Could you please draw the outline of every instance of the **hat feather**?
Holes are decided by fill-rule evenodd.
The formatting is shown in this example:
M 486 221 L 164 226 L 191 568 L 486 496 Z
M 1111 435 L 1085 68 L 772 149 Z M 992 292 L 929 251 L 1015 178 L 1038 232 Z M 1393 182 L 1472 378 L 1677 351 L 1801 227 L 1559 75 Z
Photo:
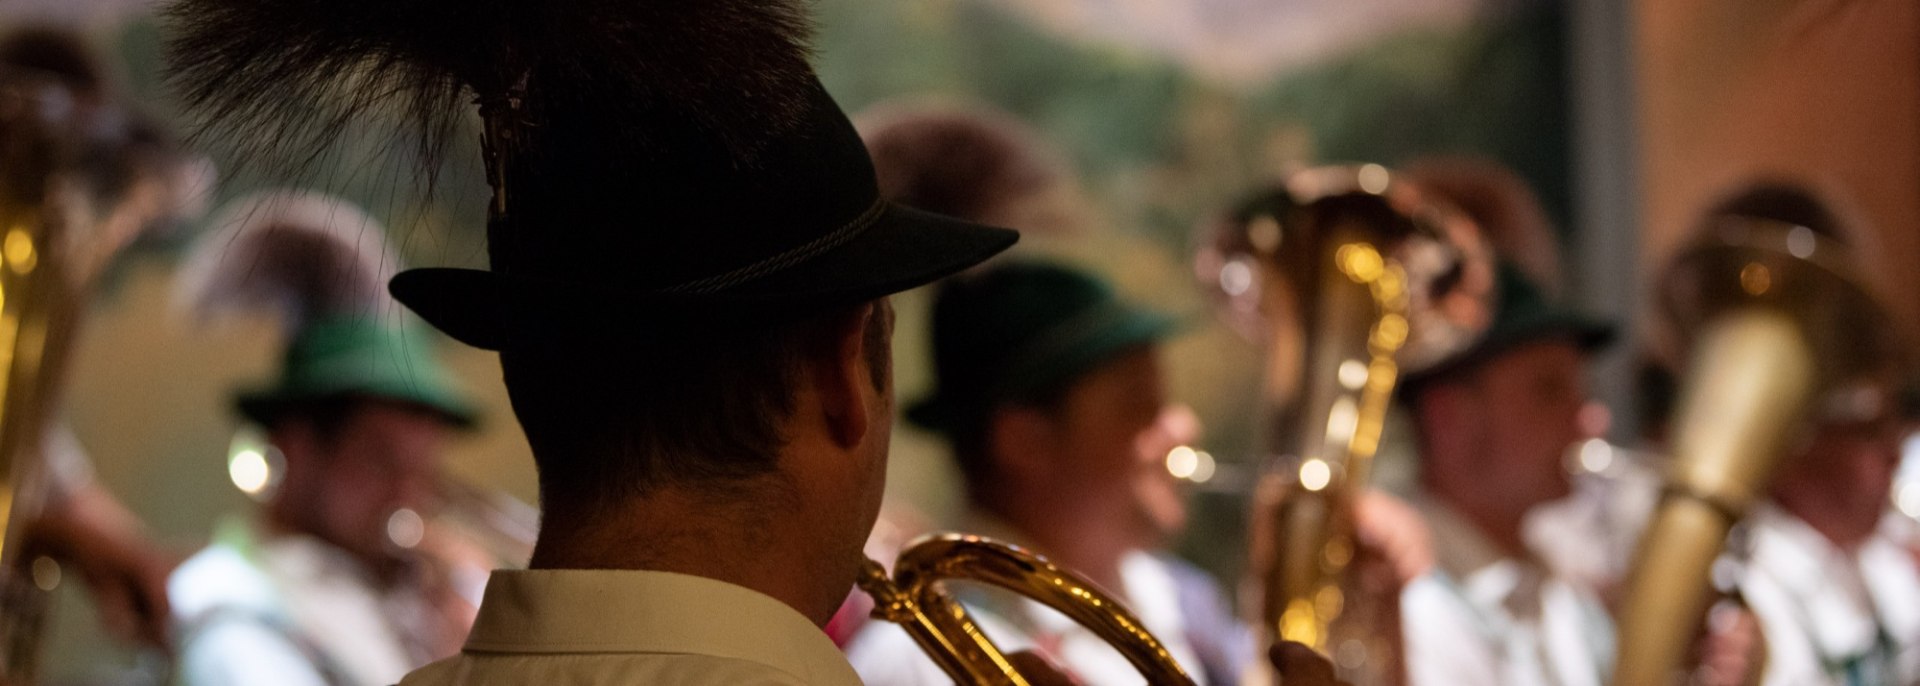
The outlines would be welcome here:
M 212 231 L 198 240 L 177 277 L 179 303 L 203 319 L 234 311 L 265 311 L 277 314 L 289 333 L 296 333 L 309 323 L 328 317 L 378 316 L 389 302 L 384 283 L 397 271 L 398 261 L 378 222 L 348 202 L 316 193 L 279 191 L 236 200 L 218 215 Z
M 452 136 L 471 120 L 472 101 L 507 97 L 510 89 L 522 89 L 529 126 L 538 129 L 542 111 L 593 109 L 601 122 L 641 121 L 625 117 L 668 102 L 712 128 L 716 137 L 742 152 L 797 123 L 808 93 L 807 24 L 801 0 L 174 0 L 167 6 L 169 79 L 199 119 L 200 135 L 236 146 L 243 158 L 299 167 L 317 157 L 346 131 L 375 117 L 393 116 L 412 130 L 427 174 L 440 162 Z M 631 127 L 607 127 L 609 136 L 643 136 L 648 132 Z

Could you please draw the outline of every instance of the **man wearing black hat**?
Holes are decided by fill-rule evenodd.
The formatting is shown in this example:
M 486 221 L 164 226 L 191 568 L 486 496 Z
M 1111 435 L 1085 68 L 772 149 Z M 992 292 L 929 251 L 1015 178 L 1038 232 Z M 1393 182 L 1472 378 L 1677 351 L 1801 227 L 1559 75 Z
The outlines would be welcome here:
M 857 684 L 859 679 L 820 628 L 838 607 L 862 566 L 861 549 L 879 509 L 892 416 L 889 295 L 960 271 L 1012 245 L 1013 233 L 895 206 L 880 199 L 866 148 L 805 60 L 805 16 L 797 4 L 714 0 L 686 3 L 520 0 L 500 2 L 426 1 L 181 0 L 172 11 L 183 23 L 172 56 L 187 99 L 222 125 L 283 133 L 246 141 L 325 141 L 386 103 L 420 116 L 428 154 L 448 149 L 443 138 L 478 100 L 489 183 L 488 270 L 420 268 L 393 279 L 392 294 L 434 326 L 466 344 L 499 351 L 507 391 L 534 454 L 544 517 L 529 570 L 494 573 L 462 654 L 410 674 L 403 684 L 566 683 Z
M 1569 448 L 1588 435 L 1580 417 L 1588 402 L 1584 372 L 1587 354 L 1611 338 L 1610 327 L 1554 305 L 1512 265 L 1501 265 L 1498 276 L 1498 313 L 1482 341 L 1452 359 L 1405 380 L 1402 393 L 1413 419 L 1419 454 L 1418 494 L 1413 500 L 1432 531 L 1440 584 L 1427 584 L 1403 597 L 1409 672 L 1415 684 L 1594 685 L 1604 683 L 1605 666 L 1610 664 L 1610 621 L 1589 592 L 1555 576 L 1527 545 L 1523 525 L 1538 506 L 1569 496 L 1572 488 L 1564 457 Z
M 932 335 L 937 382 L 935 393 L 909 408 L 908 419 L 947 437 L 964 478 L 971 511 L 961 529 L 1023 544 L 1119 593 L 1176 658 L 1206 677 L 1188 634 L 1175 568 L 1140 548 L 1160 526 L 1139 485 L 1153 471 L 1166 482 L 1165 446 L 1149 457 L 1140 450 L 1167 402 L 1156 346 L 1177 327 L 1174 319 L 1125 303 L 1103 281 L 1075 269 L 1043 262 L 1008 262 L 951 281 L 942 286 L 934 306 Z M 1090 634 L 1054 614 L 1025 603 L 1011 604 L 982 596 L 969 599 L 998 640 L 1040 650 L 1086 683 L 1122 683 L 1134 678 L 1132 667 Z M 849 658 L 871 684 L 945 683 L 946 678 L 932 662 L 910 651 L 907 636 L 896 627 L 870 624 L 848 647 Z M 1239 655 L 1242 662 L 1253 657 L 1249 639 Z

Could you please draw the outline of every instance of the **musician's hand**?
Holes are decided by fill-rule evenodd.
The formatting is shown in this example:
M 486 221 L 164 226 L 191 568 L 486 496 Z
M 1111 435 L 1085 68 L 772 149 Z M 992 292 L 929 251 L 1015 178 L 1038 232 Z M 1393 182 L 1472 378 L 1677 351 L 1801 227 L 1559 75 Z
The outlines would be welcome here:
M 1356 536 L 1363 551 L 1372 553 L 1387 565 L 1398 585 L 1403 586 L 1431 570 L 1436 562 L 1430 532 L 1420 514 L 1410 505 L 1382 491 L 1371 489 L 1359 495 L 1354 507 Z
M 1756 616 L 1748 609 L 1733 600 L 1716 605 L 1709 614 L 1708 626 L 1698 645 L 1698 666 L 1693 683 L 1703 686 L 1745 686 L 1758 683 L 1765 660 L 1765 642 Z
M 166 580 L 179 561 L 174 555 L 139 541 L 104 542 L 86 561 L 76 560 L 82 579 L 92 593 L 104 626 L 116 637 L 161 649 L 169 648 L 170 608 L 166 592 Z
M 61 500 L 30 524 L 22 560 L 45 555 L 68 565 L 91 592 L 103 626 L 118 638 L 166 650 L 169 644 L 170 609 L 166 592 L 166 580 L 182 558 L 173 552 L 150 543 L 135 522 L 111 496 L 95 487 L 87 487 Z
M 1030 651 L 1021 651 L 1006 655 L 1009 660 L 1027 680 L 1032 686 L 1079 686 L 1078 682 L 1041 655 Z
M 1329 660 L 1302 644 L 1291 642 L 1281 642 L 1272 646 L 1269 651 L 1269 659 L 1280 677 L 1281 686 L 1348 686 L 1336 678 L 1334 668 Z

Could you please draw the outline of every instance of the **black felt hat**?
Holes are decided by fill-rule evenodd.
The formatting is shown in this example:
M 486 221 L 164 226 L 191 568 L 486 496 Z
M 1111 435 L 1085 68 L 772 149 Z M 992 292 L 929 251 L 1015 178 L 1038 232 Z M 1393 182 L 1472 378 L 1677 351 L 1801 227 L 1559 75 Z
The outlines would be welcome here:
M 447 335 L 479 348 L 498 349 L 531 339 L 577 335 L 583 328 L 598 335 L 638 335 L 700 319 L 777 316 L 863 301 L 925 284 L 982 261 L 1015 243 L 1016 234 L 881 201 L 869 157 L 852 125 L 816 80 L 799 126 L 764 143 L 745 167 L 736 153 L 704 133 L 697 118 L 665 108 L 647 125 L 655 145 L 626 156 L 590 127 L 541 133 L 539 169 L 516 175 L 514 227 L 490 236 L 491 271 L 443 268 L 410 270 L 394 278 L 393 295 Z
M 431 169 L 478 102 L 491 198 L 487 236 L 491 269 L 415 269 L 394 277 L 391 293 L 430 323 L 462 342 L 491 350 L 556 340 L 661 335 L 716 321 L 748 324 L 867 300 L 952 274 L 1012 245 L 1016 234 L 892 205 L 880 200 L 868 151 L 809 66 L 807 3 L 797 0 L 706 0 L 666 3 L 625 0 L 329 0 L 172 0 L 166 14 L 176 25 L 169 49 L 172 77 L 190 107 L 224 131 L 245 131 L 242 146 L 292 150 L 295 163 L 384 110 L 397 110 L 423 134 L 420 151 Z

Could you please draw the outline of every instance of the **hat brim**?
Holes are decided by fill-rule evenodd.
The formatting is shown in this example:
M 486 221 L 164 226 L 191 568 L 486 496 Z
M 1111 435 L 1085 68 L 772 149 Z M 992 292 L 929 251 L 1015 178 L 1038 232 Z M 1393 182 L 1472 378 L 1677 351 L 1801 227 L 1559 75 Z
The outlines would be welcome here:
M 1152 311 L 1124 307 L 1117 309 L 1118 317 L 1112 325 L 1039 363 L 1036 369 L 1003 370 L 1020 378 L 1026 388 L 1047 388 L 1076 379 L 1128 350 L 1141 346 L 1160 342 L 1177 333 L 1188 324 L 1187 320 Z M 905 415 L 909 422 L 920 428 L 941 433 L 950 433 L 961 428 L 967 413 L 984 411 L 991 405 L 1007 398 L 986 398 L 969 401 L 937 391 L 907 407 Z M 1006 395 L 1017 397 L 1022 393 L 1019 388 Z
M 235 410 L 249 421 L 262 426 L 270 426 L 289 412 L 321 400 L 344 397 L 360 397 L 391 401 L 416 406 L 432 413 L 448 426 L 462 430 L 469 430 L 478 426 L 478 411 L 464 401 L 449 394 L 413 389 L 384 390 L 363 388 L 344 389 L 326 393 L 295 391 L 281 387 L 243 391 L 236 394 L 233 400 Z
M 552 336 L 569 324 L 593 324 L 595 331 L 643 330 L 668 318 L 797 314 L 820 308 L 858 303 L 924 285 L 977 264 L 1011 247 L 1019 238 L 1016 232 L 889 204 L 872 226 L 841 245 L 802 262 L 718 293 L 695 294 L 597 289 L 472 269 L 430 268 L 403 271 L 389 283 L 392 295 L 430 324 L 456 340 L 476 348 L 498 350 L 532 339 Z

